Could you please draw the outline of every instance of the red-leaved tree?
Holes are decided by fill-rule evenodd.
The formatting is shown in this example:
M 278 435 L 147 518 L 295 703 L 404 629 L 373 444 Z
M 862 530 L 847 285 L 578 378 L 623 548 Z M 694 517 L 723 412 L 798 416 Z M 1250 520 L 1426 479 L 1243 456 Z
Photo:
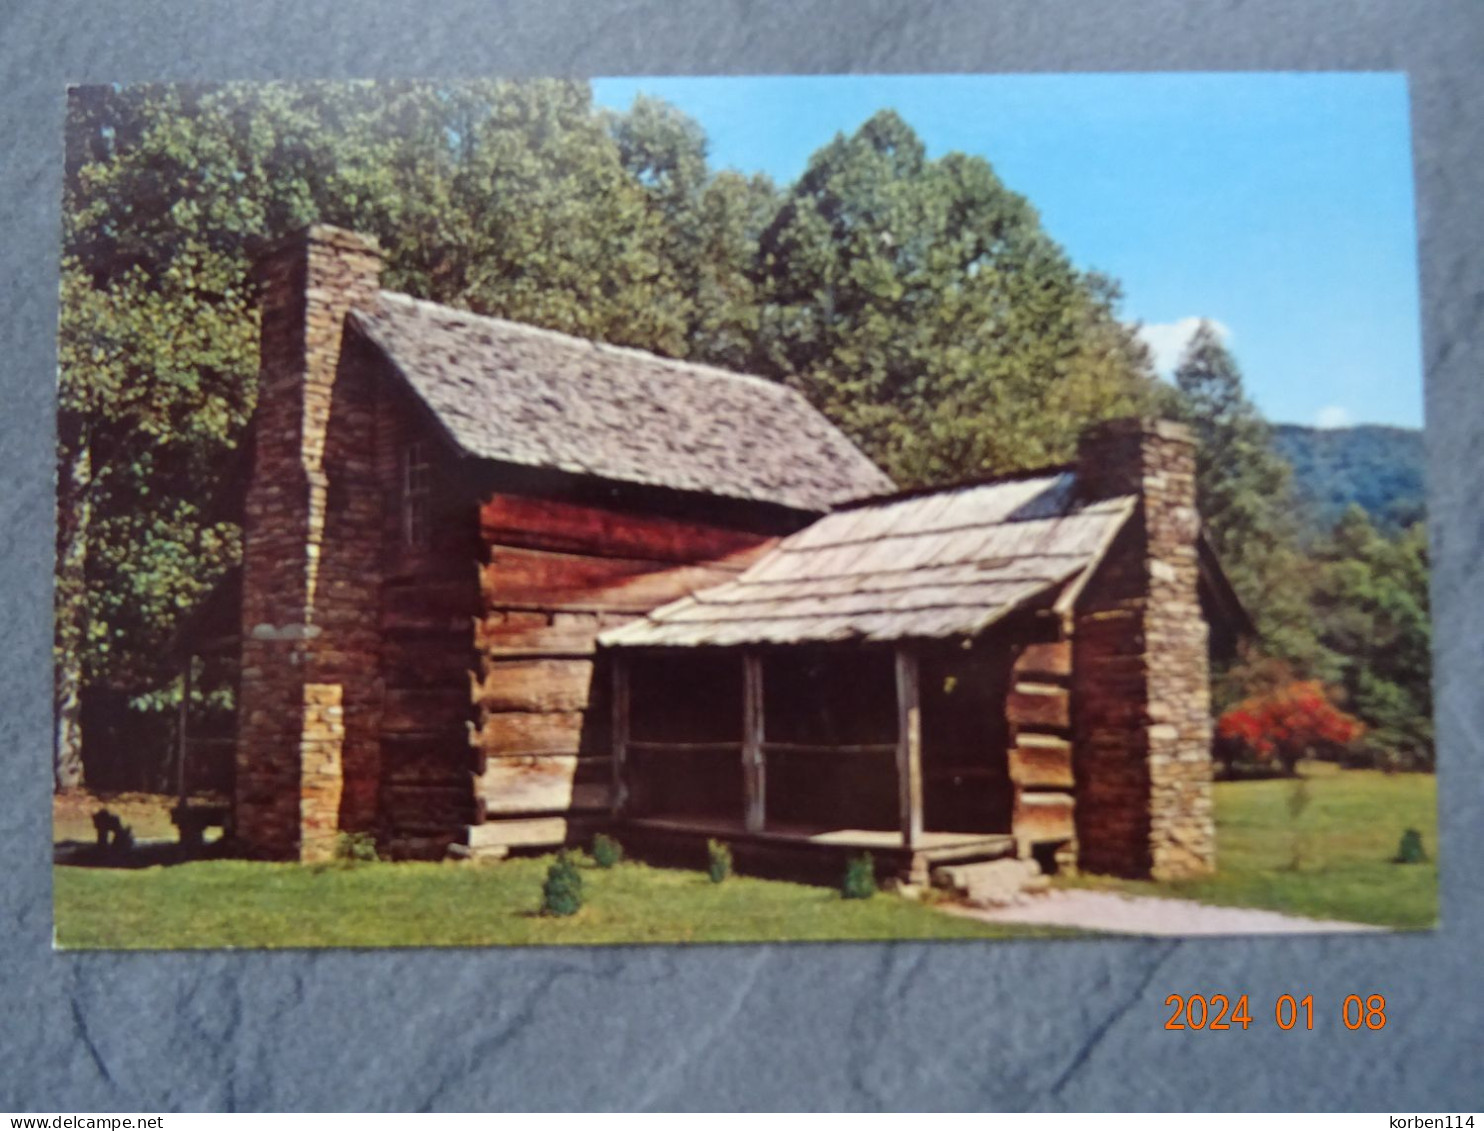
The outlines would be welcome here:
M 1270 692 L 1243 700 L 1226 711 L 1218 721 L 1217 732 L 1221 739 L 1241 745 L 1259 762 L 1278 761 L 1287 773 L 1292 774 L 1299 759 L 1320 749 L 1346 746 L 1360 737 L 1365 731 L 1364 723 L 1336 707 L 1319 681 L 1291 682 Z

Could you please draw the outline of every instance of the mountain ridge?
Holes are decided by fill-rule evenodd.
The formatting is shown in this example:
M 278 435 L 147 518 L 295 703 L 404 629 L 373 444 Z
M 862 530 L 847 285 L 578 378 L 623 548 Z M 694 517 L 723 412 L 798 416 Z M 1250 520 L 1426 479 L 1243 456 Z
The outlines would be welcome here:
M 1293 483 L 1299 499 L 1323 525 L 1332 525 L 1352 503 L 1363 508 L 1377 526 L 1393 531 L 1425 517 L 1424 447 L 1422 430 L 1389 425 L 1363 425 L 1326 429 L 1294 424 L 1272 425 L 1275 451 L 1293 467 Z

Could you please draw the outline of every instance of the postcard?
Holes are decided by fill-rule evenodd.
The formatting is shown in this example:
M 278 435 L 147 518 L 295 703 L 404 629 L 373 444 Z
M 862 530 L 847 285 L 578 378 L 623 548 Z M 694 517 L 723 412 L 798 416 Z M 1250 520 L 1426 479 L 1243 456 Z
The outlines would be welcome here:
M 77 949 L 469 946 L 1378 931 L 1432 927 L 1437 918 L 1437 851 L 1417 276 L 1406 80 L 1396 73 L 766 77 L 83 86 L 69 92 L 61 290 L 54 778 L 56 946 Z

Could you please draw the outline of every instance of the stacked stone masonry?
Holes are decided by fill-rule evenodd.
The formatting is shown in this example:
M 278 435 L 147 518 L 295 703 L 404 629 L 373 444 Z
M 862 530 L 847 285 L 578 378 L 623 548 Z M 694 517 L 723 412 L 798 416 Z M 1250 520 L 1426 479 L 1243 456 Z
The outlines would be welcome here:
M 348 310 L 373 301 L 379 284 L 380 256 L 371 242 L 334 229 L 315 227 L 288 239 L 259 261 L 262 308 L 261 350 L 254 469 L 245 504 L 243 567 L 243 632 L 237 779 L 237 833 L 252 851 L 272 858 L 293 858 L 329 852 L 324 830 L 370 831 L 375 825 L 379 771 L 378 731 L 381 701 L 377 615 L 384 491 L 375 462 L 376 389 L 363 374 L 343 364 L 342 337 Z M 322 697 L 339 694 L 337 726 L 327 726 Z M 323 767 L 339 763 L 340 789 L 322 788 Z
M 1081 866 L 1091 871 L 1170 878 L 1210 872 L 1215 862 L 1207 625 L 1200 604 L 1194 444 L 1186 428 L 1169 422 L 1124 420 L 1102 425 L 1086 434 L 1079 450 L 1078 483 L 1091 499 L 1138 493 L 1141 506 L 1080 598 L 1074 625 L 1074 730 L 1078 787 L 1077 826 Z

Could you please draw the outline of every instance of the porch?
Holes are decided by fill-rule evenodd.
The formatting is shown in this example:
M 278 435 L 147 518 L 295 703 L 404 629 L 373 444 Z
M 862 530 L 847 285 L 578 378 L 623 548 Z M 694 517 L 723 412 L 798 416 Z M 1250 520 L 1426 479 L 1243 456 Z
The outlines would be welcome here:
M 759 830 L 749 830 L 742 818 L 635 817 L 622 823 L 622 835 L 626 842 L 654 854 L 682 857 L 681 862 L 701 866 L 700 840 L 721 839 L 732 849 L 734 856 L 747 870 L 761 873 L 780 872 L 794 875 L 816 872 L 823 882 L 836 882 L 847 860 L 870 852 L 879 875 L 924 878 L 939 864 L 977 862 L 1015 855 L 1015 841 L 1011 835 L 950 832 L 924 832 L 913 846 L 900 831 L 871 829 L 835 828 L 779 821 Z
M 924 884 L 933 866 L 1031 855 L 1034 840 L 1015 834 L 1020 792 L 1012 778 L 1012 729 L 1006 711 L 1020 649 L 1009 636 L 996 634 L 972 643 L 904 642 L 893 646 L 848 644 L 736 649 L 625 649 L 610 655 L 615 816 L 627 844 L 681 862 L 700 863 L 708 838 L 726 841 L 741 867 L 764 871 L 813 872 L 830 881 L 846 859 L 870 852 L 880 873 Z

